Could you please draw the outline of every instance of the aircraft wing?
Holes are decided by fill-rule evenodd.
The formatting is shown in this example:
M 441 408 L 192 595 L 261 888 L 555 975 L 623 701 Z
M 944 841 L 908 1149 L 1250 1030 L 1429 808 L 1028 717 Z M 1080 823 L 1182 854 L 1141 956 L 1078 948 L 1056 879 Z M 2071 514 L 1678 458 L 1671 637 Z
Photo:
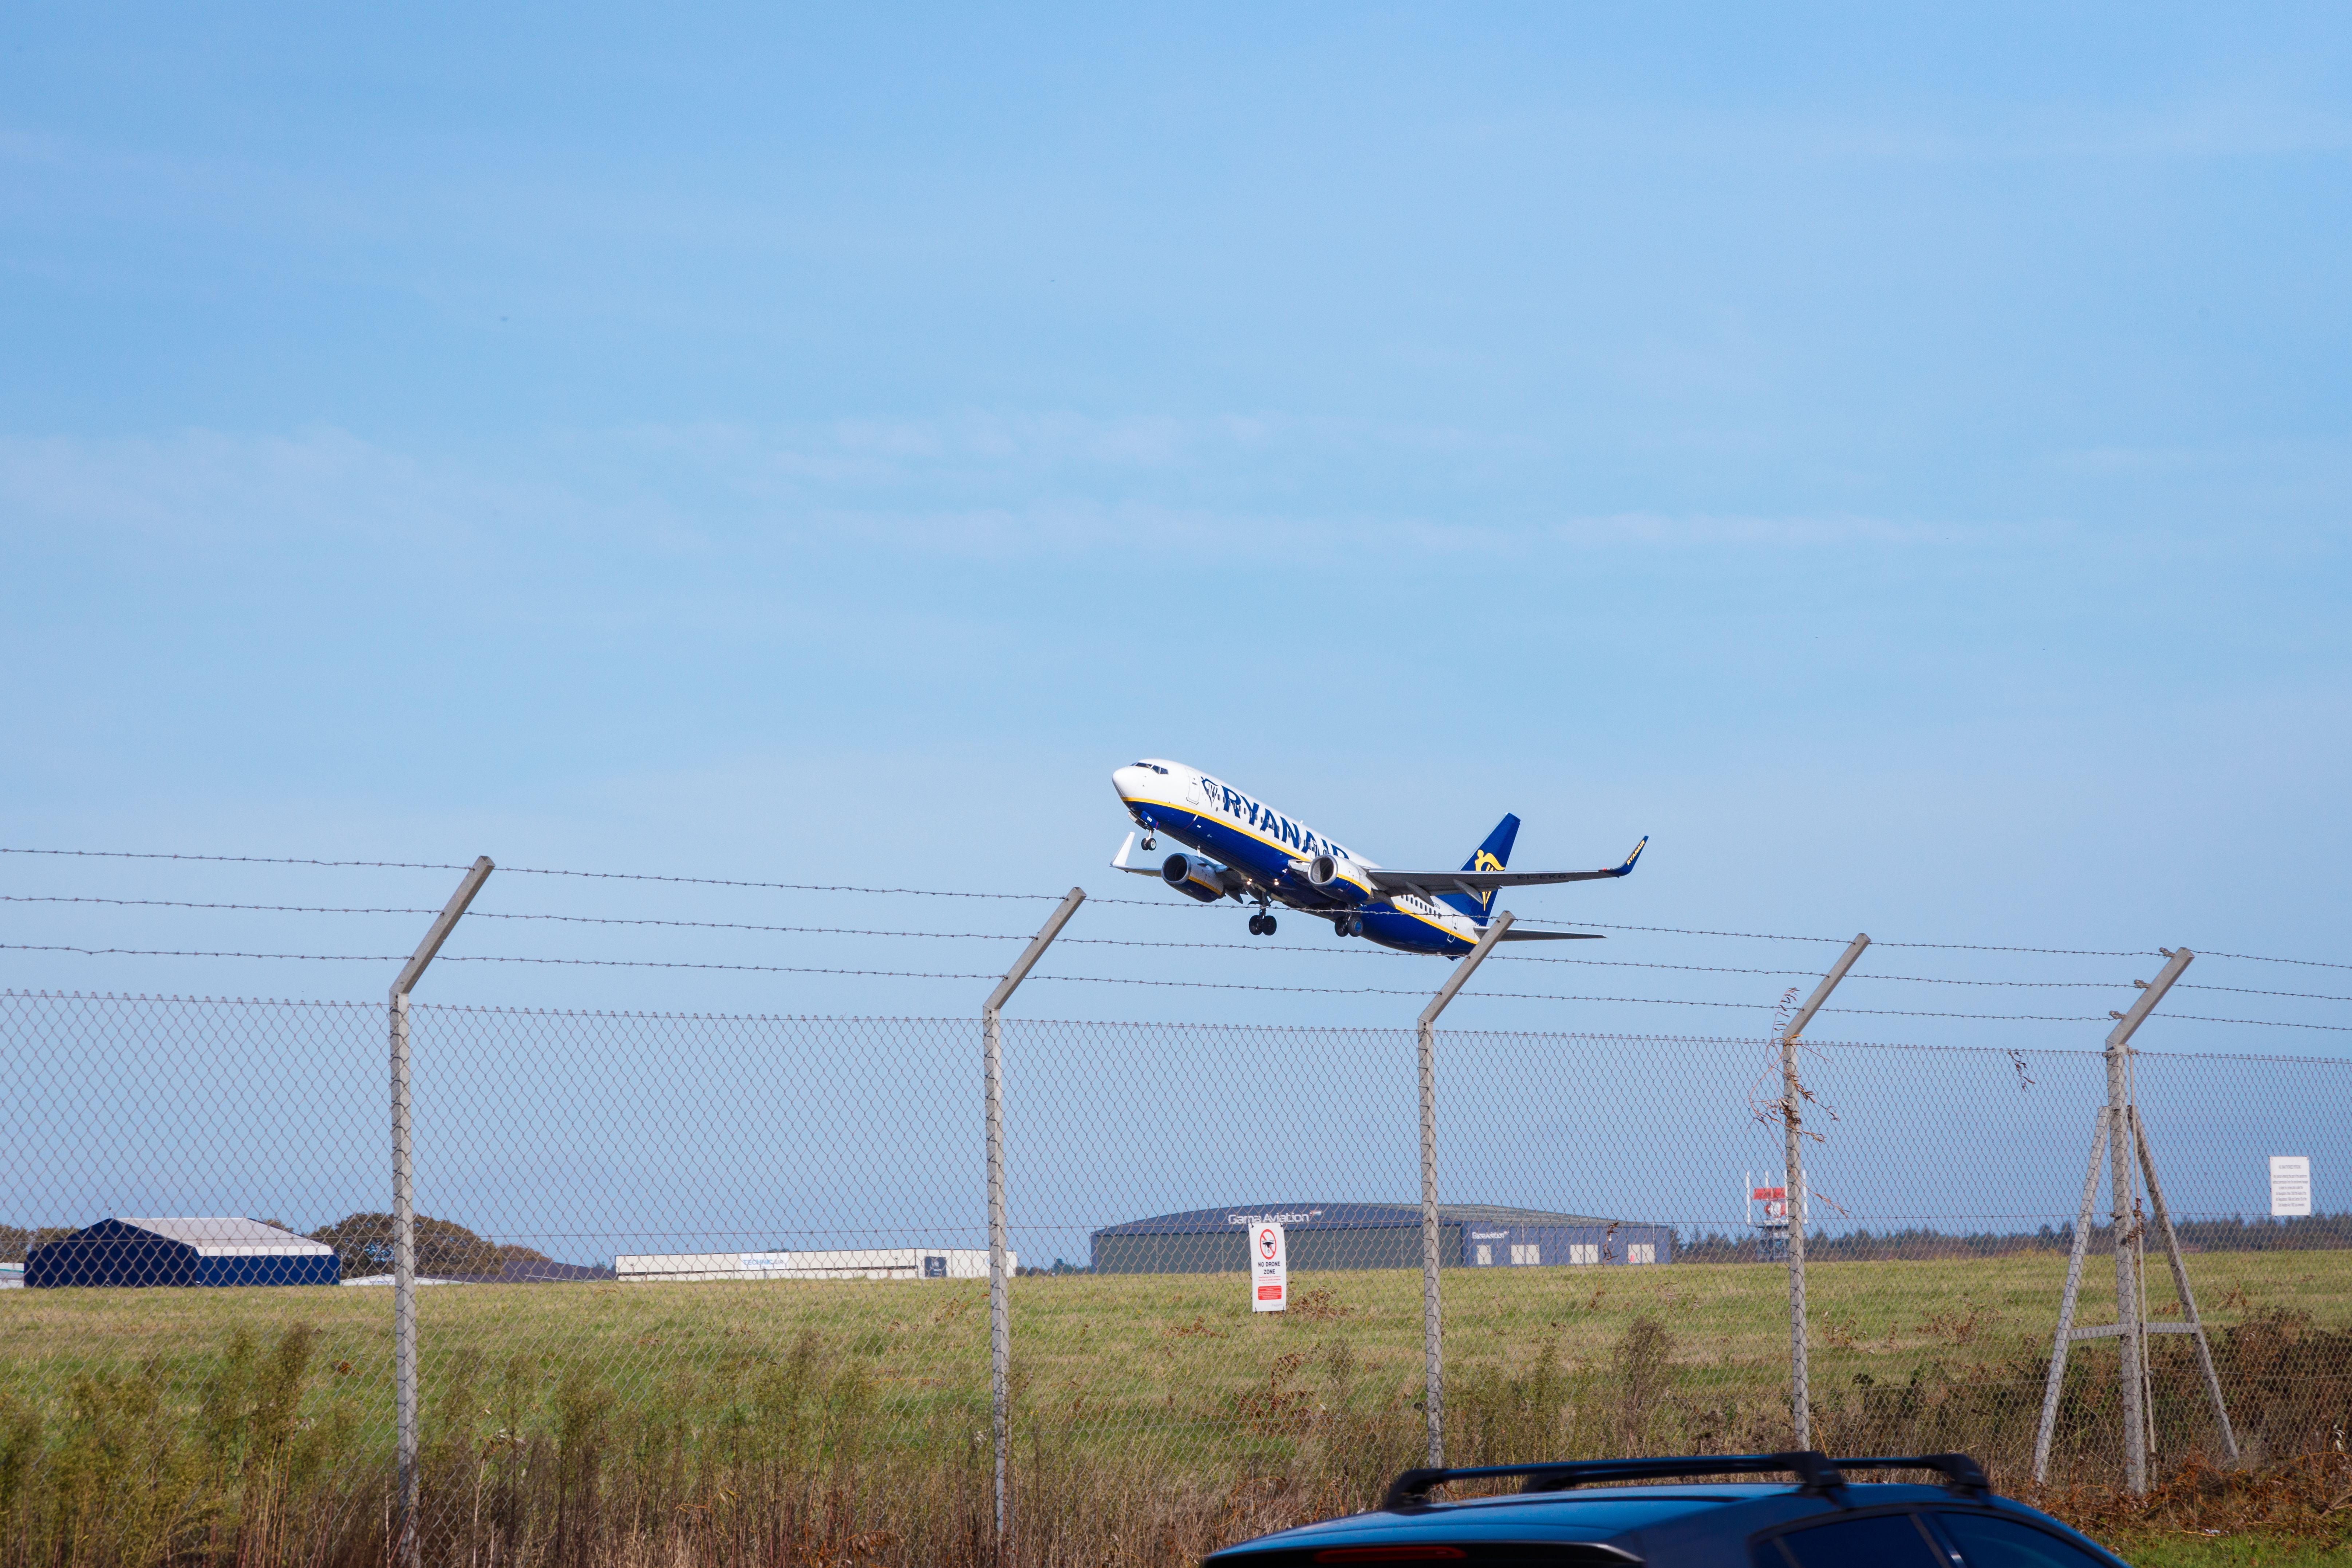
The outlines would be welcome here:
M 1631 872 L 1647 843 L 1645 836 L 1618 867 L 1591 871 L 1479 871 L 1457 870 L 1402 871 L 1381 868 L 1363 872 L 1376 889 L 1385 892 L 1405 891 L 1429 896 L 1455 892 L 1474 895 L 1494 889 L 1624 877 Z

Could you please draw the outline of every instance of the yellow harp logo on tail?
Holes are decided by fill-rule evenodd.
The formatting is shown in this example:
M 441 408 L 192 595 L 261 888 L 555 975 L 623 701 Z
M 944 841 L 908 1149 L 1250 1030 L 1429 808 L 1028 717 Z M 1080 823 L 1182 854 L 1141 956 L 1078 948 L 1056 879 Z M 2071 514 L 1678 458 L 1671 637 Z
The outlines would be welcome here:
M 1478 872 L 1502 872 L 1507 868 L 1491 852 L 1482 849 L 1475 857 L 1472 870 Z M 1495 896 L 1495 889 L 1486 889 L 1477 892 L 1475 896 L 1482 910 L 1490 909 Z

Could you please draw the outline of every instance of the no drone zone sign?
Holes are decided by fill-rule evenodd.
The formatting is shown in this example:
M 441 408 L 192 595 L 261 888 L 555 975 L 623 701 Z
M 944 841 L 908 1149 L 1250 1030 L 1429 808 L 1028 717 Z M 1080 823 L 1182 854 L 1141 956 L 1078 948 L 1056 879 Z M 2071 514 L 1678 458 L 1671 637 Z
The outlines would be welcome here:
M 1260 1312 L 1286 1310 L 1287 1297 L 1286 1237 L 1284 1225 L 1270 1221 L 1255 1221 L 1250 1226 L 1250 1278 L 1253 1311 Z

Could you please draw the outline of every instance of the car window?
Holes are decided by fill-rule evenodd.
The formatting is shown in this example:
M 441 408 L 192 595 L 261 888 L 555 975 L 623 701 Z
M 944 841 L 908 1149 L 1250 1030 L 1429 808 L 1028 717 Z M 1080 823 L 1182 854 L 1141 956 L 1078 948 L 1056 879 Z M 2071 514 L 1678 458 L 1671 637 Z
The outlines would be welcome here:
M 2105 1562 L 2074 1543 L 2023 1521 L 1986 1514 L 1940 1510 L 1936 1516 L 1937 1523 L 1954 1540 L 1969 1568 L 2110 1568 Z
M 1896 1513 L 1850 1519 L 1792 1531 L 1760 1542 L 1753 1557 L 1758 1568 L 1950 1568 L 1913 1514 Z

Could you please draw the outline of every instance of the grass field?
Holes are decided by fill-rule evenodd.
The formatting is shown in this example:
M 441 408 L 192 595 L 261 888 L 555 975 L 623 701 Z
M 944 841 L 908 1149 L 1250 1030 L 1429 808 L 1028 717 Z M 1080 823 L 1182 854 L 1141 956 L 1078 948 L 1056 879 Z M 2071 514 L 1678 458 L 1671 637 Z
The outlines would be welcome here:
M 418 1292 L 428 1484 L 446 1520 L 463 1505 L 468 1532 L 502 1532 L 509 1558 L 563 1539 L 562 1510 L 597 1507 L 573 1531 L 642 1531 L 740 1511 L 756 1492 L 823 1535 L 891 1515 L 888 1495 L 967 1519 L 986 1490 L 986 1288 L 961 1282 L 441 1287 Z M 1423 1419 L 1420 1277 L 1403 1271 L 1300 1275 L 1289 1314 L 1250 1314 L 1240 1276 L 1028 1277 L 1014 1282 L 1017 1475 L 1039 1552 L 1064 1532 L 1075 1560 L 1176 1561 L 1214 1534 L 1365 1500 L 1388 1472 L 1418 1460 Z M 110 1463 L 109 1487 L 166 1490 L 217 1542 L 247 1529 L 256 1467 L 283 1500 L 381 1474 L 391 1447 L 389 1292 L 351 1289 L 12 1292 L 0 1299 L 0 1504 L 16 1531 L 62 1528 L 39 1479 Z M 1449 1454 L 1456 1462 L 1779 1447 L 1787 1442 L 1785 1274 L 1768 1267 L 1677 1265 L 1654 1268 L 1454 1271 L 1445 1277 Z M 1969 1261 L 1826 1263 L 1811 1269 L 1817 1441 L 1843 1451 L 1959 1447 L 1980 1454 L 2006 1488 L 2021 1484 L 2064 1257 L 2027 1253 Z M 2352 1251 L 2201 1254 L 2190 1261 L 2244 1440 L 2257 1458 L 2325 1447 L 2352 1415 Z M 2070 1481 L 2095 1488 L 2114 1475 L 2113 1350 L 2076 1351 L 2061 1461 Z M 2155 1385 L 2159 1465 L 2214 1442 L 2184 1346 L 2160 1343 Z M 1085 1520 L 1050 1521 L 1080 1493 L 1166 1518 L 1114 1552 Z M 179 1435 L 133 1458 L 104 1457 L 149 1427 Z M 361 1561 L 370 1526 L 349 1505 L 335 1513 Z M 921 1531 L 900 1521 L 872 1525 L 908 1552 Z M 2104 1260 L 2095 1260 L 2087 1318 L 2098 1318 Z
M 806 1333 L 818 1336 L 829 1365 L 863 1368 L 877 1406 L 919 1426 L 940 1405 L 965 1406 L 986 1387 L 986 1288 L 978 1282 L 444 1287 L 419 1291 L 419 1331 L 430 1407 L 436 1385 L 470 1357 L 505 1368 L 519 1352 L 540 1363 L 536 1376 L 590 1367 L 620 1396 L 652 1395 L 675 1380 L 782 1353 Z M 1355 1392 L 1418 1395 L 1422 1367 L 1420 1277 L 1392 1270 L 1300 1276 L 1297 1308 L 1284 1315 L 1250 1313 L 1240 1276 L 1030 1276 L 1013 1283 L 1015 1345 L 1024 1403 L 1059 1423 L 1132 1432 L 1204 1421 L 1232 1426 L 1257 1398 L 1324 1379 L 1339 1355 Z M 1786 1400 L 1786 1277 L 1769 1267 L 1726 1265 L 1635 1268 L 1451 1271 L 1444 1279 L 1447 1363 L 1454 1380 L 1527 1376 L 1548 1352 L 1560 1376 L 1606 1375 L 1634 1319 L 1654 1319 L 1670 1337 L 1664 1361 L 1679 1391 L 1765 1403 Z M 266 1338 L 299 1321 L 318 1332 L 312 1400 L 371 1406 L 389 1399 L 390 1297 L 383 1289 L 29 1291 L 0 1297 L 0 1365 L 20 1395 L 50 1400 L 77 1374 L 155 1361 L 174 1387 L 206 1376 L 238 1328 Z M 2021 1254 L 1982 1260 L 1827 1264 L 1809 1270 L 1816 1389 L 1904 1385 L 1929 1368 L 1994 1370 L 2045 1352 L 2064 1268 L 2058 1255 Z M 2352 1251 L 2207 1254 L 2193 1264 L 2206 1314 L 2218 1330 L 2266 1312 L 2294 1312 L 2316 1329 L 2352 1331 Z M 2094 1348 L 2075 1355 L 2085 1367 L 2113 1366 Z
M 2127 1537 L 2115 1542 L 2127 1560 L 2143 1568 L 2336 1568 L 2352 1560 L 2352 1551 L 2333 1540 L 2293 1537 L 2258 1531 L 2217 1537 L 2175 1531 L 2167 1534 Z

